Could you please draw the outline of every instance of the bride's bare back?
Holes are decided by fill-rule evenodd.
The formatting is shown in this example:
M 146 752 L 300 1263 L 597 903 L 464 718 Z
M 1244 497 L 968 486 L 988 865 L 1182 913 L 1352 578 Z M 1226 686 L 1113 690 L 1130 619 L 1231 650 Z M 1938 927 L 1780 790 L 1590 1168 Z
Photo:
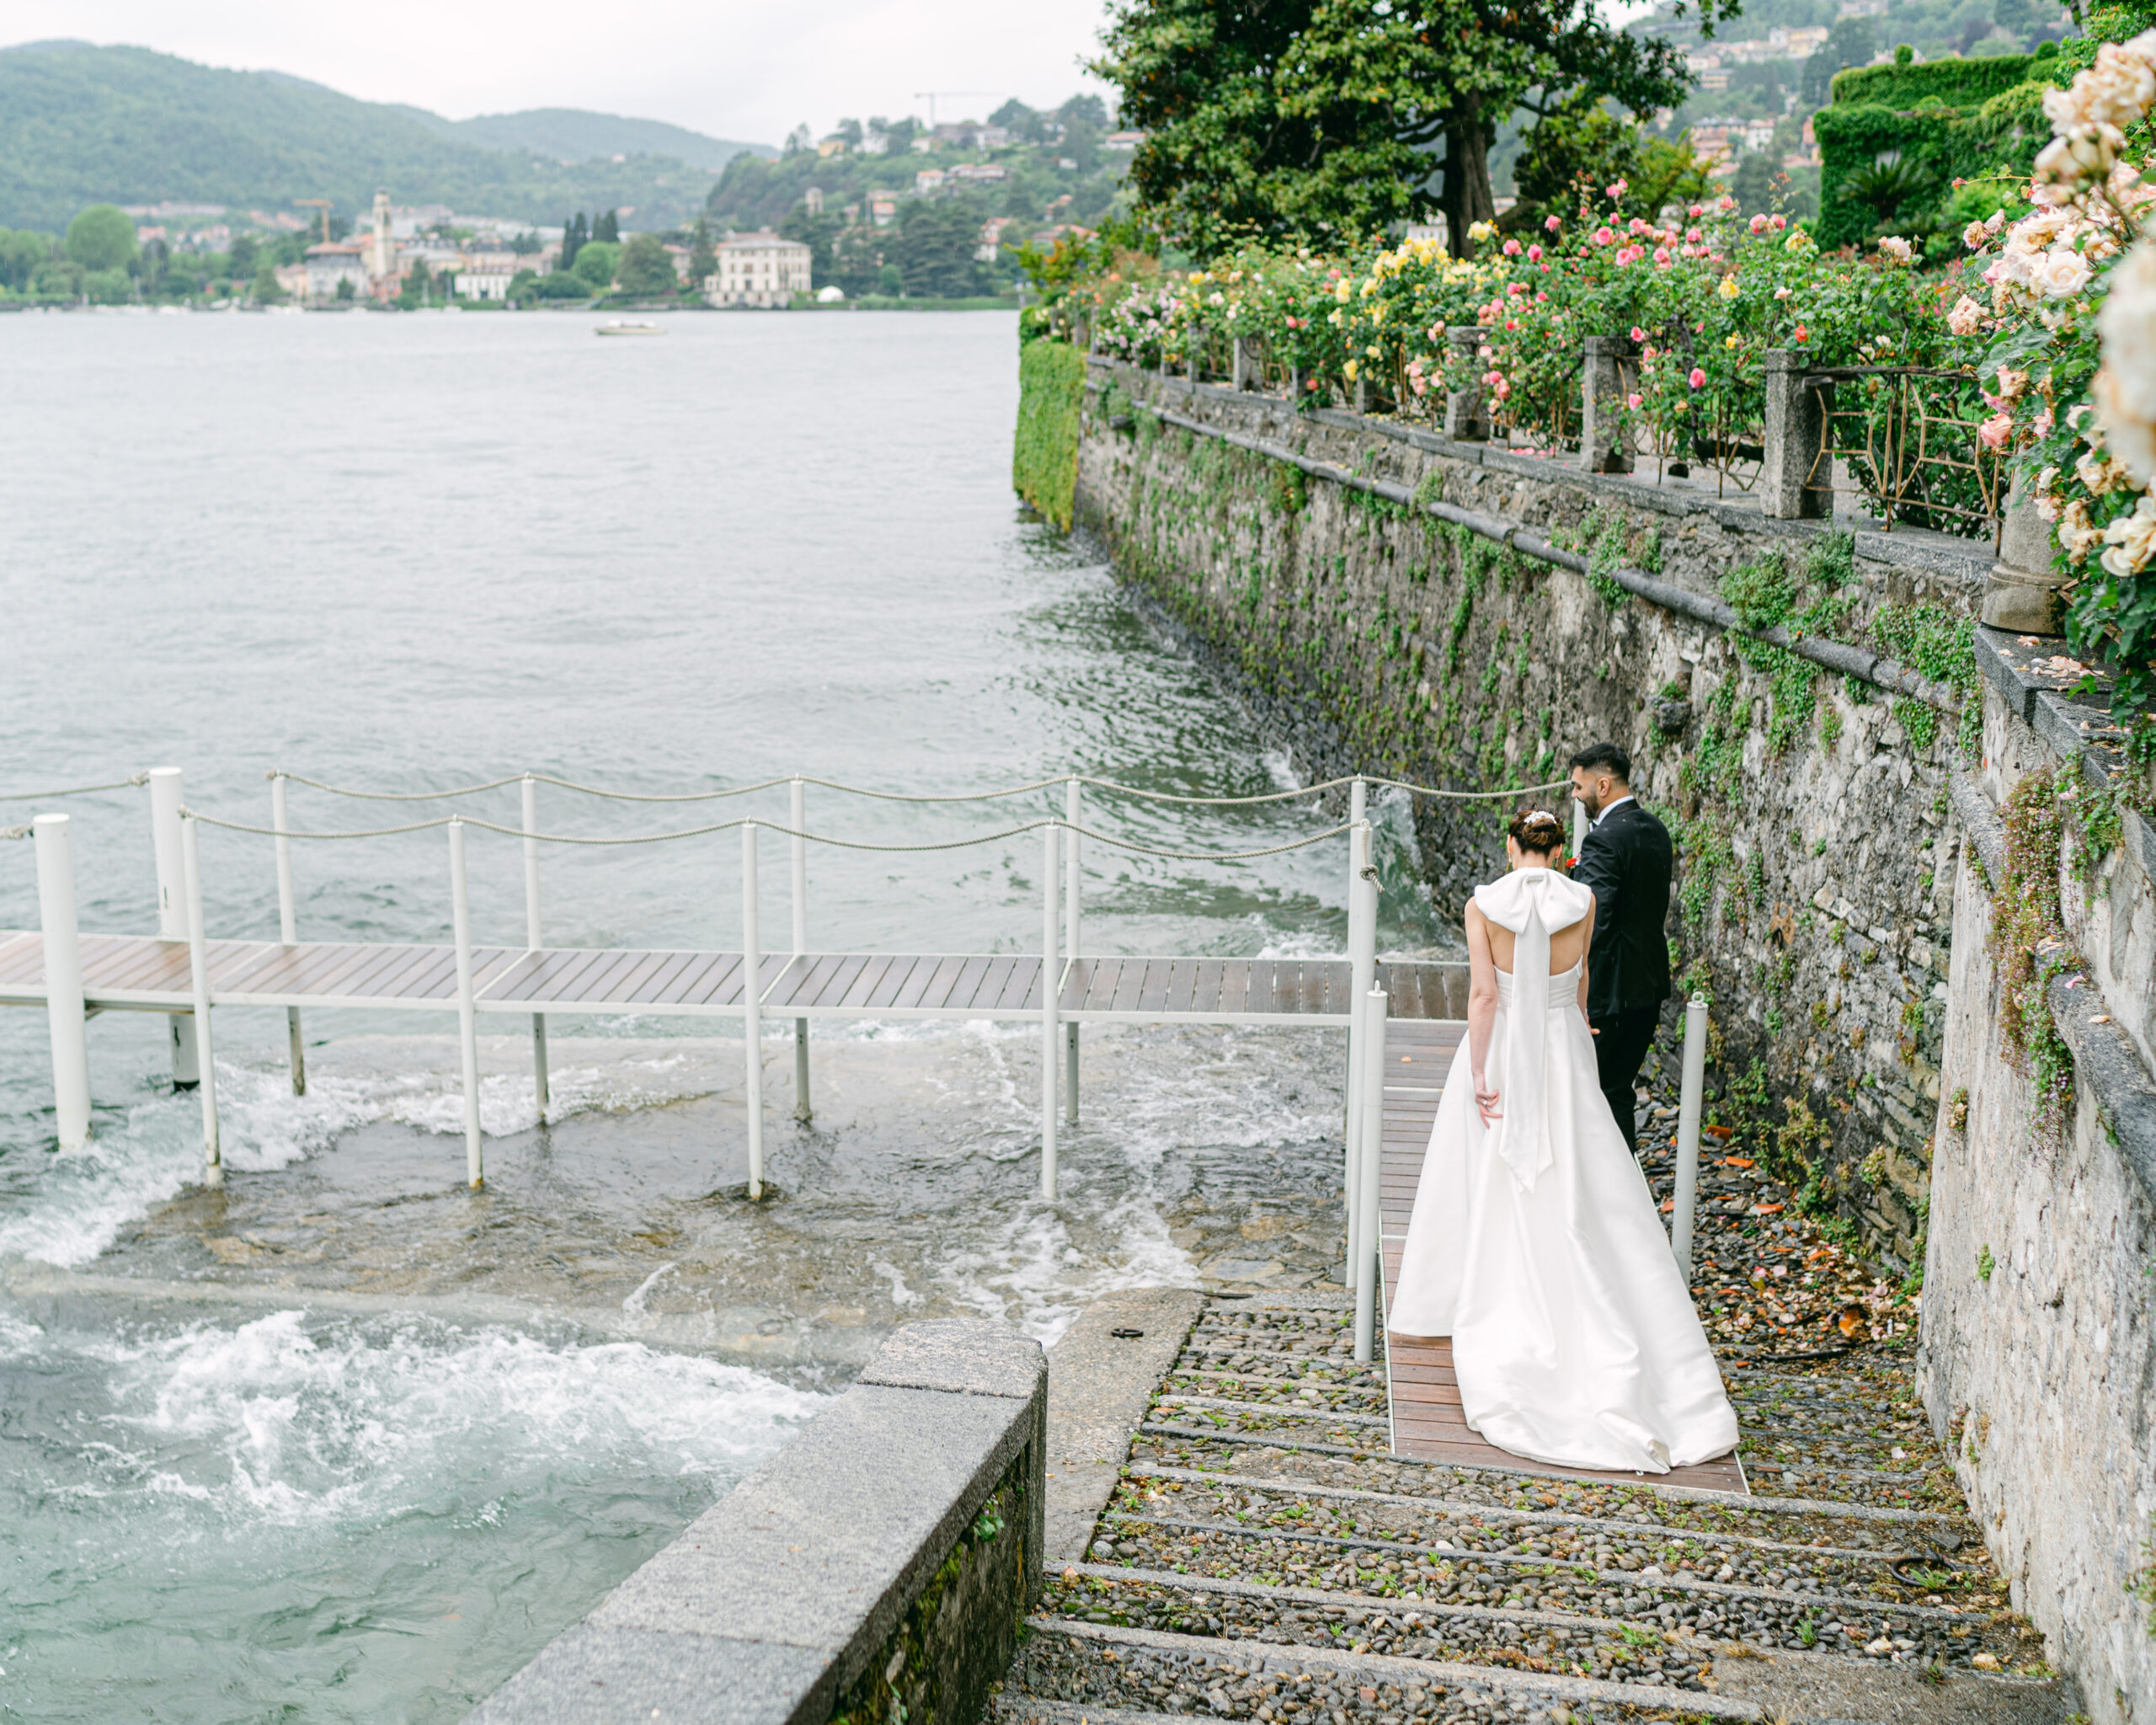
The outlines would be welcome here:
M 1470 898 L 1464 921 L 1472 959 L 1478 940 L 1485 946 L 1495 969 L 1508 975 L 1513 971 L 1517 933 L 1488 919 Z M 1550 969 L 1552 975 L 1561 975 L 1584 957 L 1591 945 L 1594 914 L 1592 905 L 1586 917 L 1550 935 Z

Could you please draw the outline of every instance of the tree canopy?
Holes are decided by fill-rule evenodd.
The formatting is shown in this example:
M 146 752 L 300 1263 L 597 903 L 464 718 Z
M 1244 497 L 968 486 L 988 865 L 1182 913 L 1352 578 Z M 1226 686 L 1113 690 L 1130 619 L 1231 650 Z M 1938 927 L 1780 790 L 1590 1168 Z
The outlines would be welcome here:
M 656 234 L 639 233 L 630 238 L 622 248 L 618 266 L 618 282 L 623 291 L 645 296 L 670 293 L 677 287 L 677 277 L 671 256 Z
M 1210 255 L 1245 233 L 1336 244 L 1443 209 L 1458 248 L 1472 224 L 1495 213 L 1486 156 L 1498 125 L 1519 108 L 1550 115 L 1582 93 L 1639 112 L 1680 102 L 1691 82 L 1678 46 L 1614 29 L 1593 0 L 1125 0 L 1111 21 L 1095 71 L 1118 88 L 1120 119 L 1146 131 L 1130 171 L 1141 211 L 1171 238 Z M 1704 29 L 1737 11 L 1737 0 L 1695 0 Z
M 82 210 L 69 224 L 65 242 L 67 257 L 89 271 L 123 268 L 137 250 L 134 221 L 115 205 L 94 204 Z

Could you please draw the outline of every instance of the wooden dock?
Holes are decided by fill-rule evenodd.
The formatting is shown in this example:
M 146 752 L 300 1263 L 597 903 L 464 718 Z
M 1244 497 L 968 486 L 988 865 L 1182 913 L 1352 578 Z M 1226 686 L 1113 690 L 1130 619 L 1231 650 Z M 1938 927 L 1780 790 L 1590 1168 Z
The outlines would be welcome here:
M 1063 963 L 1059 1012 L 1067 1021 L 1347 1024 L 1351 971 L 1348 960 L 1180 958 L 1085 958 Z M 810 954 L 767 954 L 760 960 L 757 997 L 764 1017 L 929 1019 L 1037 1018 L 1042 1012 L 1042 962 L 1038 955 Z M 745 970 L 739 952 L 472 948 L 476 1003 L 480 1012 L 742 1017 L 746 1006 Z M 205 948 L 213 1005 L 443 1011 L 457 1007 L 456 950 L 448 944 L 212 941 Z M 83 934 L 80 940 L 85 1004 L 89 1009 L 189 1013 L 193 1002 L 187 943 L 146 937 Z M 1457 1017 L 1465 1009 L 1465 966 L 1454 963 L 1379 963 L 1376 972 L 1399 1020 Z M 45 1001 L 43 940 L 36 931 L 0 931 L 0 1004 L 38 1005 Z
M 1583 1479 L 1662 1483 L 1742 1493 L 1748 1490 L 1736 1455 L 1654 1476 L 1566 1469 L 1520 1458 L 1486 1442 L 1464 1420 L 1449 1339 L 1398 1338 L 1388 1330 L 1385 1339 L 1394 1452 L 1403 1457 Z M 1386 1309 L 1390 1309 L 1420 1172 L 1447 1073 L 1467 1028 L 1464 1023 L 1395 1018 L 1389 1024 L 1385 1053 L 1386 1079 L 1380 1171 L 1380 1235 Z

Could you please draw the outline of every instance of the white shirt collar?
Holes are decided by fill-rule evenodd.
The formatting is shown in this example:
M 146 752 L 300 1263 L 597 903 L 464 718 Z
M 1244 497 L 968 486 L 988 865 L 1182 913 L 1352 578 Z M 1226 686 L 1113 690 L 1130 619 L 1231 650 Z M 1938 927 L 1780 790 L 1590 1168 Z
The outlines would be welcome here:
M 1602 824 L 1612 811 L 1626 803 L 1635 801 L 1636 798 L 1630 793 L 1605 804 L 1594 818 L 1592 825 L 1597 826 Z

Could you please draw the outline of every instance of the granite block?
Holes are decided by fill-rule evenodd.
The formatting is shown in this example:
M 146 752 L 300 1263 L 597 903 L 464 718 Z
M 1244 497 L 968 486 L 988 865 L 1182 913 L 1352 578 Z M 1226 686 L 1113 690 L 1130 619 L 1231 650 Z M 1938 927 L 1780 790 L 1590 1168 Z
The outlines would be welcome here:
M 1041 1344 L 1014 1328 L 974 1319 L 930 1320 L 907 1325 L 892 1332 L 855 1381 L 862 1385 L 1026 1399 L 1038 1391 L 1047 1366 Z
M 466 1725 L 819 1725 L 827 1716 L 836 1686 L 829 1661 L 808 1650 L 713 1637 L 670 1634 L 584 1624 L 568 1630 L 469 1716 Z
M 822 1650 L 834 1658 L 887 1633 L 899 1609 L 947 1552 L 979 1503 L 1034 1431 L 1030 1407 L 1001 1398 L 858 1386 L 800 1432 L 793 1441 L 623 1583 L 590 1616 L 594 1625 L 735 1637 Z

